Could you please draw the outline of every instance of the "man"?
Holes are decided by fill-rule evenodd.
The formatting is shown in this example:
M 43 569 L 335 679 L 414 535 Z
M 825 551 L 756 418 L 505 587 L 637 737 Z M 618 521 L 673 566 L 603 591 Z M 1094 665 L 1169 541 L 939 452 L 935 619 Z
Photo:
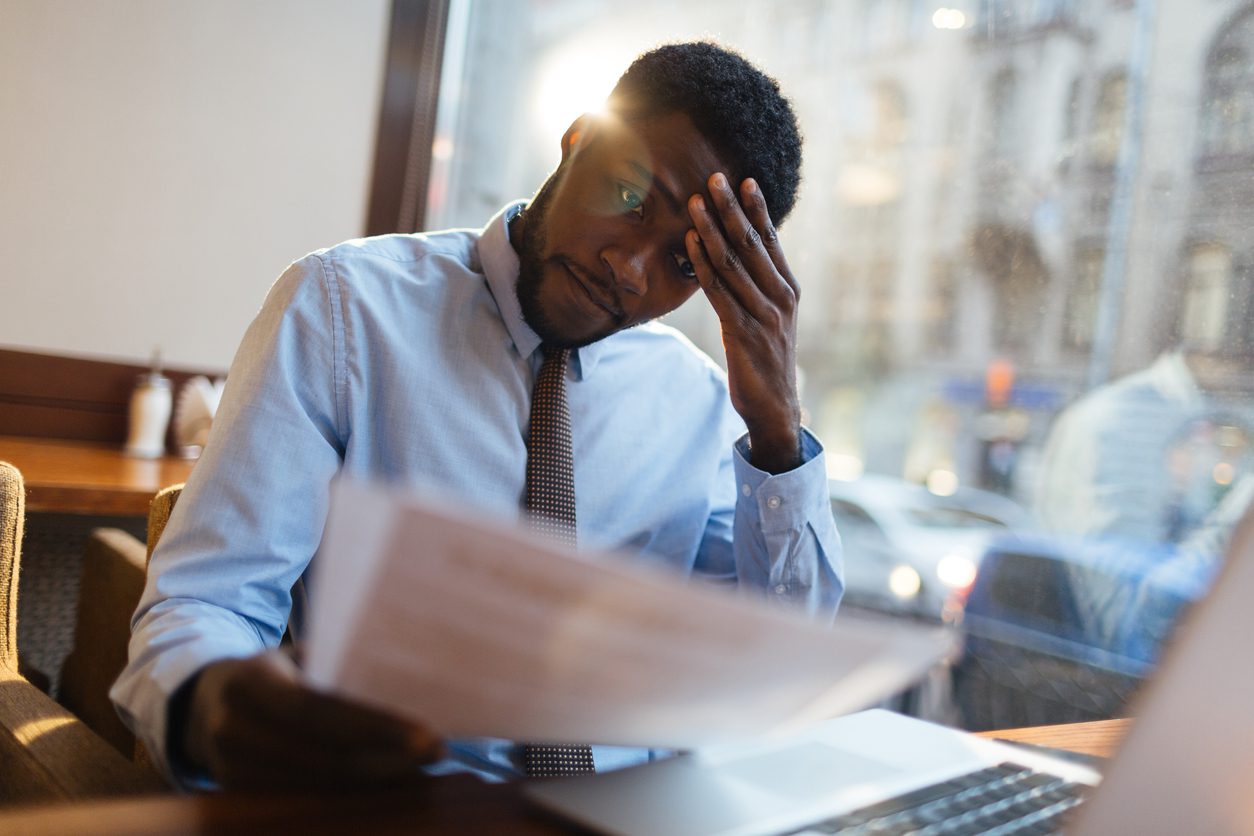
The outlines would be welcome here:
M 517 517 L 525 490 L 529 410 L 537 374 L 559 348 L 571 349 L 563 379 L 573 436 L 574 488 L 579 543 L 638 550 L 642 559 L 736 583 L 761 595 L 830 616 L 841 597 L 839 542 L 829 510 L 820 446 L 800 426 L 794 367 L 797 290 L 772 224 L 790 211 L 799 179 L 800 141 L 792 111 L 772 81 L 740 57 L 709 43 L 663 46 L 639 58 L 617 83 L 607 115 L 580 117 L 561 139 L 562 163 L 529 204 L 509 206 L 482 231 L 390 236 L 346 243 L 293 264 L 272 289 L 236 358 L 210 440 L 162 538 L 135 618 L 129 665 L 112 692 L 121 713 L 174 778 L 245 787 L 396 781 L 418 774 L 443 751 L 432 731 L 305 688 L 290 657 L 273 650 L 287 627 L 299 637 L 301 579 L 322 536 L 329 482 L 337 473 L 397 483 L 436 485 L 444 495 L 487 513 Z M 726 376 L 674 331 L 652 323 L 701 289 L 721 319 L 728 366 Z M 517 771 L 519 746 L 507 741 L 458 739 L 429 771 L 468 769 L 496 775 Z M 596 768 L 613 768 L 652 757 L 646 751 L 596 747 Z

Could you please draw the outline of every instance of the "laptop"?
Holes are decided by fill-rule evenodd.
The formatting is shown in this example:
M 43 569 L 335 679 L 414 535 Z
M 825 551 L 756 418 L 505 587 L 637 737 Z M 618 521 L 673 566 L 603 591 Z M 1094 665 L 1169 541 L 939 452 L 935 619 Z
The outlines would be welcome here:
M 1254 631 L 1254 507 L 1249 508 L 1235 530 L 1224 566 L 1209 595 L 1196 605 L 1179 626 L 1154 678 L 1141 695 L 1135 722 L 1123 746 L 1101 775 L 1085 765 L 878 709 L 842 716 L 783 740 L 691 752 L 666 760 L 609 773 L 527 783 L 523 792 L 541 805 L 595 831 L 630 836 L 739 836 L 830 833 L 1008 834 L 1064 832 L 1090 836 L 1121 834 L 1254 835 L 1254 667 L 1247 644 Z

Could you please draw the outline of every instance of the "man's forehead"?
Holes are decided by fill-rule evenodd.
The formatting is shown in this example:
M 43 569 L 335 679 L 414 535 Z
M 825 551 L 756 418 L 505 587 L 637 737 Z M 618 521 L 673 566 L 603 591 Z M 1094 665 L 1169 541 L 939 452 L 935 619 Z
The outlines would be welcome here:
M 708 176 L 716 171 L 734 174 L 714 145 L 697 128 L 689 116 L 680 110 L 645 116 L 624 116 L 611 112 L 600 115 L 598 121 L 609 153 L 622 161 L 639 176 L 655 178 L 690 191 L 700 187 Z

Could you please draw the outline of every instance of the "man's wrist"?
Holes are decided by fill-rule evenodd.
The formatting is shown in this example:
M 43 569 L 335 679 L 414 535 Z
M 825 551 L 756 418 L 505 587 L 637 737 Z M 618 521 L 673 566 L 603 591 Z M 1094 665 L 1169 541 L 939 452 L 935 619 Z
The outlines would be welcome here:
M 184 776 L 206 775 L 208 770 L 202 759 L 202 748 L 194 738 L 195 726 L 195 695 L 205 668 L 202 668 L 187 679 L 169 699 L 167 710 L 166 735 L 166 758 L 172 772 Z
M 787 472 L 794 469 L 803 463 L 800 426 L 798 425 L 790 431 L 759 432 L 749 431 L 749 462 L 758 469 L 774 475 Z

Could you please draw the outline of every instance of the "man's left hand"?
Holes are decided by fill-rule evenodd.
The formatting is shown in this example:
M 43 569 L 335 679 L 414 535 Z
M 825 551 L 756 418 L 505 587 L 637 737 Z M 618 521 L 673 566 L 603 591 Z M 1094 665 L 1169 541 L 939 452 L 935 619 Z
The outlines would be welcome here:
M 739 198 L 723 173 L 714 173 L 707 182 L 709 195 L 695 194 L 687 203 L 695 228 L 686 234 L 686 249 L 702 288 L 719 318 L 727 362 L 731 402 L 748 427 L 753 465 L 772 474 L 788 471 L 800 464 L 800 408 L 796 382 L 796 321 L 799 287 L 789 268 L 760 189 L 752 178 L 742 181 Z

